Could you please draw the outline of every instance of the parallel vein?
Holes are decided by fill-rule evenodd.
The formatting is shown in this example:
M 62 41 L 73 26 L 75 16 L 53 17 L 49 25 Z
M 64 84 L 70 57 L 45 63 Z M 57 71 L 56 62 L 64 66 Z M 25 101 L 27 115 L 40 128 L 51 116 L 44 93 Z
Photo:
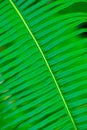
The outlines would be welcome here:
M 12 0 L 9 0 L 9 1 L 13 7 L 14 8 L 21 19 L 25 26 L 28 31 L 33 39 L 41 54 L 48 68 L 48 70 L 49 70 L 52 77 L 55 83 L 61 97 L 66 108 L 68 114 L 73 124 L 75 130 L 77 130 L 77 127 L 73 118 L 67 104 L 64 98 L 59 86 L 55 77 L 53 73 L 47 60 L 43 52 L 38 43 L 38 42 L 30 29 L 23 17 L 20 12 L 17 8 L 15 4 L 14 4 Z

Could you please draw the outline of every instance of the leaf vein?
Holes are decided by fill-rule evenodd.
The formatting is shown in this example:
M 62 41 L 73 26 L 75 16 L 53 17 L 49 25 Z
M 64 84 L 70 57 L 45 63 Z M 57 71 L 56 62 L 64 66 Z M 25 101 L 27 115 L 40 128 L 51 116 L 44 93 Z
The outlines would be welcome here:
M 75 129 L 76 130 L 77 130 L 77 127 L 71 113 L 68 106 L 62 93 L 56 79 L 54 75 L 48 62 L 41 48 L 38 43 L 38 42 L 33 34 L 25 20 L 18 9 L 17 8 L 13 1 L 11 0 L 9 0 L 9 1 L 19 16 L 24 24 L 26 28 L 30 34 L 35 43 L 39 50 L 45 62 L 52 77 L 54 81 L 54 83 L 55 83 L 61 97 L 66 109 L 69 116 L 72 122 Z

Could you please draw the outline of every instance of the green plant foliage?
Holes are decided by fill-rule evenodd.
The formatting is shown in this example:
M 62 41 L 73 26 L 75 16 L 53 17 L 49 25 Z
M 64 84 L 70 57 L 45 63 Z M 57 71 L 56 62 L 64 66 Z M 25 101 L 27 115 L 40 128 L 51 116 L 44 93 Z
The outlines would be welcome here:
M 0 26 L 1 24 L 0 33 L 0 130 L 87 130 L 87 0 L 2 0 L 0 3 Z

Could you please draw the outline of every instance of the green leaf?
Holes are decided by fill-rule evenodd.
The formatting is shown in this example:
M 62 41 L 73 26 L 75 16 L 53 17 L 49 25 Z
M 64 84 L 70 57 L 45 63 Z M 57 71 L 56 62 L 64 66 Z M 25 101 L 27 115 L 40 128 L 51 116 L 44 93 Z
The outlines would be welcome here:
M 1 37 L 0 38 L 0 97 L 0 129 L 3 130 L 66 130 L 86 130 L 87 126 L 87 69 L 87 6 L 87 0 L 66 0 L 68 1 L 62 0 L 40 0 L 6 0 L 5 1 L 1 1 L 0 8 L 1 13 L 0 14 L 1 27 L 0 32 Z

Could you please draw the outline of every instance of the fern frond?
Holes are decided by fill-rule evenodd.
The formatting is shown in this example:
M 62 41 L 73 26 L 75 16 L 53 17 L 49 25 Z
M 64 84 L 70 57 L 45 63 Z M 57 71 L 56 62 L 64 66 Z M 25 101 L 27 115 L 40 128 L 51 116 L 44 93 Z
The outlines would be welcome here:
M 0 6 L 1 14 L 0 13 L 1 26 L 2 26 L 0 31 L 1 35 L 0 40 L 1 40 L 0 47 L 0 101 L 1 104 L 0 109 L 0 122 L 1 120 L 0 129 L 3 130 L 10 130 L 14 129 L 23 130 L 70 130 L 86 130 L 87 126 L 87 97 L 86 99 L 87 91 L 87 44 L 87 36 L 86 38 L 87 31 L 87 27 L 83 26 L 87 21 L 87 12 L 85 8 L 87 7 L 87 0 L 67 0 L 69 1 L 61 0 L 58 1 L 48 0 L 39 1 L 35 0 L 13 0 L 6 1 L 8 0 L 1 2 Z M 81 4 L 84 5 L 84 8 L 81 7 Z M 76 5 L 78 5 L 78 9 Z

